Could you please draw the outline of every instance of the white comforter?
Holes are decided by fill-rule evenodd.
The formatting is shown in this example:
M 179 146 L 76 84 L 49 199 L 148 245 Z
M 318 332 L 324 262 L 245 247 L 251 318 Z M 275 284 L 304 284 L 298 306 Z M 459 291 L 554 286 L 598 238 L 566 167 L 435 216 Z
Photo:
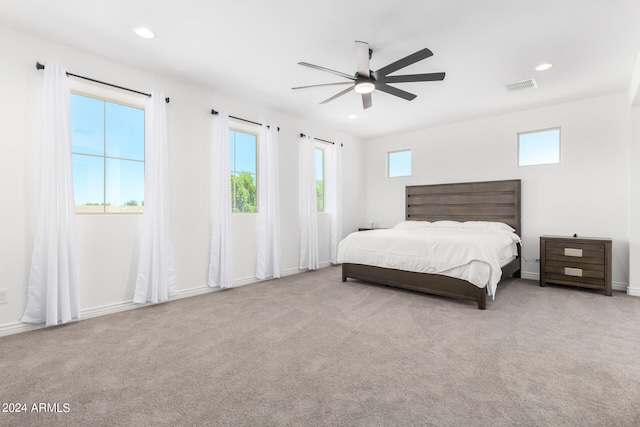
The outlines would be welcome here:
M 338 262 L 369 265 L 415 272 L 438 274 L 463 279 L 481 288 L 486 286 L 488 295 L 494 298 L 497 285 L 501 277 L 501 267 L 517 255 L 517 244 L 521 239 L 514 233 L 505 229 L 464 228 L 461 223 L 442 224 L 438 227 L 438 223 L 404 222 L 392 229 L 367 231 L 352 233 L 340 242 L 338 252 Z

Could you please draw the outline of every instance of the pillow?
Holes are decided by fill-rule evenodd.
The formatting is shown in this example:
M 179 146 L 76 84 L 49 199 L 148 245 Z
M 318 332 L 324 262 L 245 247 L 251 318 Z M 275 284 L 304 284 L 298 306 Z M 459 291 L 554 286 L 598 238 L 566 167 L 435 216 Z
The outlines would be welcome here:
M 487 231 L 500 231 L 500 230 L 513 232 L 516 230 L 510 226 L 506 224 L 501 222 L 479 221 L 467 221 L 462 223 L 462 227 L 466 229 L 482 230 Z
M 431 225 L 432 228 L 461 228 L 462 223 L 458 221 L 446 220 L 442 220 L 434 222 Z
M 400 229 L 419 229 L 429 227 L 431 223 L 428 221 L 404 221 L 399 223 L 393 228 Z

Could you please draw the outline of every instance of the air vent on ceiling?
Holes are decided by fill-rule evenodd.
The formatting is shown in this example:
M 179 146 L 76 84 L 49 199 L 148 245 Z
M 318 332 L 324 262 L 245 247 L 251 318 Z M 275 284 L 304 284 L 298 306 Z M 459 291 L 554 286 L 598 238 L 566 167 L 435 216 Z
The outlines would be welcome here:
M 534 77 L 530 79 L 524 80 L 507 84 L 505 86 L 508 91 L 519 91 L 536 88 L 538 86 L 536 81 Z

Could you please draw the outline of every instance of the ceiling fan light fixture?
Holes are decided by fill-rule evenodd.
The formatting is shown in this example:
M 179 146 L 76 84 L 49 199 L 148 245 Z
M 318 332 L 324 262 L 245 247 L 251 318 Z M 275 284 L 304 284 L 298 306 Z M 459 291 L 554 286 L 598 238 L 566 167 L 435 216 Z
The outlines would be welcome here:
M 375 89 L 375 85 L 372 81 L 366 80 L 364 81 L 360 81 L 355 84 L 355 89 L 354 87 L 355 92 L 359 93 L 360 94 L 368 94 L 374 91 Z

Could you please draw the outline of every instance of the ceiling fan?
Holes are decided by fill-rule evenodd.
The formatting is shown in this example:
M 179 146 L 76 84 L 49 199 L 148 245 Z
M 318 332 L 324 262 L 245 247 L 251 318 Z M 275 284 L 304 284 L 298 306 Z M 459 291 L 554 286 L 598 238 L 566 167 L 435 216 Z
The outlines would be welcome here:
M 327 68 L 303 62 L 297 64 L 331 73 L 345 78 L 350 81 L 297 87 L 291 88 L 295 90 L 316 87 L 342 85 L 351 85 L 350 87 L 323 101 L 319 104 L 325 104 L 353 90 L 362 95 L 364 109 L 372 107 L 372 98 L 371 94 L 375 89 L 410 101 L 414 99 L 416 95 L 389 85 L 389 83 L 399 83 L 443 80 L 445 76 L 444 72 L 420 74 L 389 76 L 394 72 L 434 55 L 429 49 L 425 48 L 403 58 L 375 71 L 370 70 L 370 60 L 372 56 L 372 52 L 367 42 L 355 41 L 357 71 L 354 76 Z

